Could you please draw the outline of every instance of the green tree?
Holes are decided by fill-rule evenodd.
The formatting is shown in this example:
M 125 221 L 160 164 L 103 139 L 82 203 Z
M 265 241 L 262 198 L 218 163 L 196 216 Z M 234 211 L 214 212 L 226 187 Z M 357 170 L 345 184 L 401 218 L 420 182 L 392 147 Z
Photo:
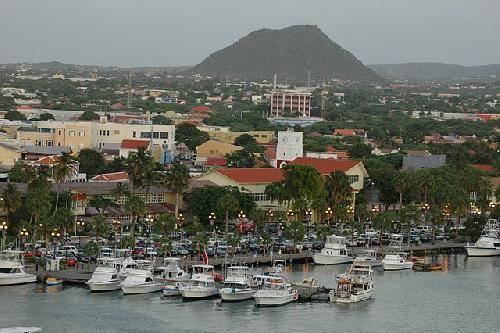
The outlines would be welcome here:
M 27 212 L 30 214 L 30 220 L 33 224 L 33 231 L 37 228 L 42 221 L 46 221 L 50 213 L 52 206 L 52 185 L 48 180 L 48 171 L 46 167 L 39 167 L 38 169 L 36 178 L 31 181 L 27 186 L 26 205 Z M 34 231 L 33 237 L 36 239 L 36 235 Z
M 153 124 L 158 125 L 172 125 L 174 124 L 172 120 L 163 115 L 157 115 L 153 117 L 152 116 L 152 120 Z
M 178 163 L 172 165 L 167 174 L 167 186 L 174 191 L 176 196 L 175 209 L 175 216 L 177 219 L 179 208 L 179 200 L 180 194 L 186 190 L 189 186 L 190 180 L 189 170 L 187 166 L 183 164 Z
M 22 197 L 15 184 L 9 182 L 1 195 L 0 206 L 7 214 L 7 222 L 9 222 L 9 217 L 21 207 L 22 203 Z
M 371 145 L 367 145 L 361 142 L 357 142 L 348 148 L 349 157 L 354 158 L 366 158 L 370 156 L 371 156 L 372 147 Z
M 162 213 L 157 217 L 155 221 L 154 228 L 156 232 L 161 234 L 162 235 L 167 236 L 172 232 L 175 230 L 176 223 L 176 219 L 173 215 L 169 214 L 166 214 Z
M 86 110 L 79 116 L 79 120 L 84 121 L 88 121 L 99 120 L 99 115 L 95 112 L 91 110 Z
M 226 155 L 227 163 L 227 167 L 232 168 L 250 168 L 254 167 L 256 163 L 256 159 L 254 154 L 250 152 L 245 149 L 241 150 L 235 151 L 234 152 L 227 154 Z
M 217 208 L 220 210 L 224 211 L 225 216 L 224 220 L 225 224 L 225 234 L 227 238 L 229 219 L 230 213 L 236 213 L 239 209 L 239 202 L 231 192 L 226 192 L 217 202 Z
M 300 221 L 296 220 L 286 224 L 285 226 L 285 230 L 284 231 L 287 238 L 293 241 L 294 245 L 303 240 L 305 235 L 305 229 L 304 224 Z
M 48 113 L 41 113 L 39 117 L 41 121 L 53 120 L 55 119 L 53 115 L 54 114 Z
M 145 215 L 146 207 L 144 201 L 139 196 L 132 194 L 128 196 L 124 206 L 125 210 L 130 217 L 130 224 L 131 222 L 130 232 L 132 236 L 135 236 L 135 225 L 139 216 Z
M 105 162 L 103 154 L 95 150 L 87 148 L 80 150 L 78 156 L 79 168 L 80 172 L 87 174 L 87 178 L 91 178 L 105 171 Z
M 138 151 L 130 154 L 127 160 L 127 171 L 135 193 L 138 188 L 149 187 L 154 180 L 154 174 L 155 164 L 153 159 L 149 151 L 147 151 L 143 148 L 139 148 Z
M 241 135 L 236 138 L 234 144 L 243 147 L 247 145 L 257 145 L 257 143 L 256 139 L 252 136 L 246 133 Z
M 53 179 L 58 183 L 57 190 L 57 194 L 55 208 L 55 213 L 58 209 L 60 190 L 61 182 L 66 181 L 69 176 L 74 172 L 72 165 L 74 162 L 69 154 L 63 153 L 60 159 L 58 164 L 53 167 Z
M 95 233 L 95 236 L 97 241 L 99 240 L 99 236 L 103 236 L 107 235 L 110 231 L 111 230 L 111 226 L 106 222 L 106 219 L 103 214 L 98 214 L 92 218 L 92 222 L 91 226 Z
M 16 110 L 10 110 L 5 114 L 4 118 L 11 121 L 26 121 L 26 117 L 20 112 Z
M 340 220 L 346 219 L 347 207 L 351 204 L 352 200 L 352 188 L 350 185 L 349 179 L 343 172 L 339 171 L 335 171 L 329 174 L 325 179 L 325 187 L 327 194 L 328 202 L 332 209 L 334 217 Z
M 28 164 L 20 160 L 18 160 L 11 169 L 8 174 L 9 181 L 17 183 L 29 183 L 36 178 L 37 172 L 35 168 Z
M 175 135 L 177 143 L 183 143 L 191 150 L 195 150 L 197 146 L 202 144 L 210 139 L 209 134 L 200 130 L 194 125 L 188 123 L 184 123 L 177 126 Z

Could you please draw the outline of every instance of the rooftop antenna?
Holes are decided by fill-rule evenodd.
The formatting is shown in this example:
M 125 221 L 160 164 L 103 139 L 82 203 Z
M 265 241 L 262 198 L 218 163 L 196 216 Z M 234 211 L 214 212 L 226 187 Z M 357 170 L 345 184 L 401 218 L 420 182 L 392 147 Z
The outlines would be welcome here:
M 129 71 L 128 78 L 128 92 L 127 103 L 127 107 L 130 111 L 131 108 L 132 98 L 132 75 L 131 71 Z
M 311 76 L 310 78 L 311 73 L 309 69 L 308 72 L 307 70 L 308 76 L 307 87 L 310 88 L 310 82 Z
M 274 74 L 274 80 L 273 89 L 276 90 L 277 80 L 277 74 Z

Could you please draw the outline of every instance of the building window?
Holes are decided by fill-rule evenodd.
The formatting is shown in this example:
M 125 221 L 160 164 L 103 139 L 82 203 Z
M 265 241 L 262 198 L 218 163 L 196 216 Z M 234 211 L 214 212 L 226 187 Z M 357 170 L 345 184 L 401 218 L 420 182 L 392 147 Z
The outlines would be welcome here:
M 69 131 L 69 136 L 73 137 L 74 136 L 76 135 L 75 131 Z
M 107 130 L 107 134 L 105 135 L 110 136 L 110 132 L 111 131 Z
M 144 138 L 150 139 L 151 137 L 151 132 L 141 132 L 141 138 L 145 139 Z
M 117 135 L 121 134 L 120 133 L 120 131 L 118 130 L 114 130 L 114 134 Z M 134 133 L 135 133 L 135 132 L 134 131 Z
M 80 131 L 79 134 L 79 136 L 83 136 L 81 137 L 85 136 L 85 131 Z
M 349 180 L 351 184 L 359 181 L 359 175 L 348 175 Z
M 266 201 L 266 197 L 265 193 L 252 193 L 252 198 L 253 196 L 254 201 L 258 202 L 261 201 Z
M 168 132 L 160 132 L 160 138 L 163 139 L 168 139 Z
M 137 137 L 136 136 L 136 131 L 133 131 L 133 138 Z
M 159 132 L 153 132 L 153 137 L 154 139 L 158 139 L 159 137 Z

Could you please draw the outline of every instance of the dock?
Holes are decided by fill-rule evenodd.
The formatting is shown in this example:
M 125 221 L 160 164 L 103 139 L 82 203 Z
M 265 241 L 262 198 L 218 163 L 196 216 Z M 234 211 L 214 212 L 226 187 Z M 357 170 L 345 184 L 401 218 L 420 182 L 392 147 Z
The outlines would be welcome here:
M 263 265 L 271 265 L 274 260 L 286 260 L 288 264 L 305 263 L 312 262 L 313 252 L 309 251 L 303 251 L 298 253 L 284 254 L 275 253 L 266 255 L 253 255 L 249 254 L 243 255 L 229 255 L 227 259 L 228 265 L 245 265 L 251 267 L 257 267 Z M 26 267 L 28 272 L 36 275 L 39 281 L 44 281 L 49 277 L 61 279 L 66 283 L 83 284 L 90 278 L 95 269 L 96 264 L 85 264 L 79 263 L 77 267 L 68 268 L 64 270 L 56 271 L 47 271 L 43 269 L 36 270 L 32 264 Z M 403 249 L 412 255 L 421 256 L 425 255 L 448 254 L 457 254 L 465 252 L 465 243 L 441 242 L 437 244 L 432 244 L 414 245 Z M 190 268 L 195 264 L 202 264 L 202 259 L 197 256 L 191 258 L 183 257 L 179 264 L 181 267 Z M 216 258 L 209 258 L 209 264 L 219 268 L 223 266 L 225 261 L 225 257 L 218 257 Z M 358 254 L 364 250 L 363 247 L 350 249 L 353 254 Z M 387 246 L 378 247 L 379 256 L 383 254 L 387 251 Z M 162 258 L 158 258 L 156 262 L 156 266 L 162 266 Z

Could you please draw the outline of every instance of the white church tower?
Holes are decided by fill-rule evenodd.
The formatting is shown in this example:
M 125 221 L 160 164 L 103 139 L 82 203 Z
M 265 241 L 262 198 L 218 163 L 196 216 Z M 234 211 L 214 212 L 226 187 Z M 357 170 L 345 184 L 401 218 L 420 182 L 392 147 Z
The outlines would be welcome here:
M 298 157 L 303 157 L 303 132 L 296 132 L 292 129 L 288 129 L 287 131 L 278 131 L 278 139 L 276 153 L 276 167 L 280 167 L 287 162 L 295 160 Z

